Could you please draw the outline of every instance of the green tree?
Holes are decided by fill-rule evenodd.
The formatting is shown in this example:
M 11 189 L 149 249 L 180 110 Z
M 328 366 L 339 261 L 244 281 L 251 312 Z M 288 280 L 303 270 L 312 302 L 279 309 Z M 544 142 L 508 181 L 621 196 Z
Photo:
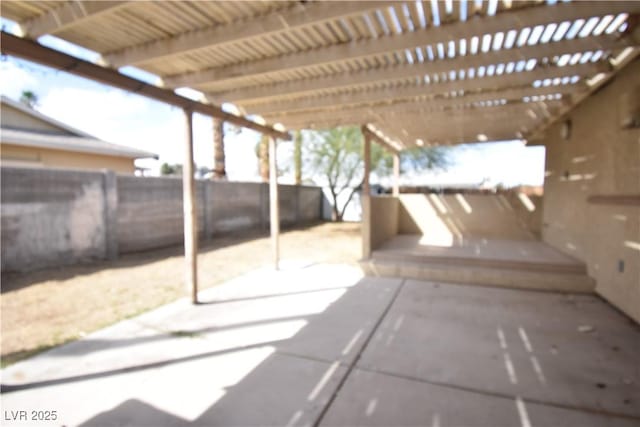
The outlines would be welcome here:
M 29 90 L 23 90 L 21 94 L 20 101 L 22 103 L 29 107 L 29 108 L 34 109 L 38 104 L 39 99 L 37 95 L 33 91 Z
M 418 171 L 442 169 L 445 169 L 452 163 L 448 155 L 448 149 L 445 147 L 414 147 L 402 151 L 400 155 L 401 169 L 405 171 Z
M 163 163 L 161 166 L 160 171 L 161 175 L 165 176 L 178 175 L 182 175 L 182 165 L 180 164 L 175 164 L 171 165 L 167 163 Z
M 313 175 L 320 178 L 328 184 L 332 205 L 332 219 L 336 221 L 342 221 L 343 216 L 355 193 L 361 189 L 364 181 L 364 169 L 363 150 L 364 140 L 360 129 L 356 127 L 343 127 L 314 133 L 306 145 L 308 156 L 308 167 Z M 440 149 L 428 147 L 407 150 L 401 153 L 400 166 L 405 170 L 420 170 L 446 167 L 447 161 L 446 152 Z M 371 171 L 380 176 L 388 175 L 392 171 L 393 155 L 378 144 L 371 143 Z M 346 201 L 341 207 L 338 203 L 338 197 L 348 191 Z

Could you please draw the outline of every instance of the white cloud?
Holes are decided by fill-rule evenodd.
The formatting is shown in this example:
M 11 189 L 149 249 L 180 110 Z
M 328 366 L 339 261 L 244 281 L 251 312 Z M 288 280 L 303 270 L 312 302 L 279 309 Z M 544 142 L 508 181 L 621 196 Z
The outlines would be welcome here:
M 179 109 L 135 95 L 114 89 L 97 90 L 89 88 L 67 87 L 63 88 L 53 88 L 42 98 L 39 110 L 43 113 L 104 140 L 159 154 L 159 160 L 140 160 L 136 164 L 157 171 L 162 163 L 184 163 L 185 118 L 183 112 Z M 238 135 L 230 134 L 225 137 L 226 162 L 229 179 L 235 180 L 256 181 L 258 177 L 254 148 L 257 138 L 255 133 L 244 131 Z M 194 157 L 198 166 L 213 167 L 213 143 L 211 117 L 195 114 L 193 119 L 194 145 Z
M 38 85 L 38 82 L 34 75 L 19 66 L 13 62 L 6 61 L 0 63 L 0 74 L 2 75 L 2 79 L 0 79 L 0 93 L 15 100 L 19 99 L 23 90 L 30 89 Z
M 82 47 L 51 35 L 46 35 L 39 38 L 38 42 L 43 45 L 81 59 L 91 62 L 95 62 L 100 58 L 100 54 L 91 50 Z
M 408 185 L 476 185 L 486 180 L 493 184 L 501 183 L 509 187 L 521 184 L 534 185 L 542 185 L 544 177 L 544 160 L 545 152 L 543 147 L 526 147 L 520 142 L 501 142 L 464 145 L 455 148 L 451 158 L 454 164 L 446 171 L 407 174 L 402 181 Z
M 147 114 L 148 105 L 140 96 L 129 95 L 122 91 L 106 89 L 102 91 L 80 88 L 56 88 L 51 89 L 40 101 L 40 111 L 52 117 L 88 132 L 91 128 L 94 133 L 105 134 L 111 133 L 124 121 L 129 121 L 132 115 Z

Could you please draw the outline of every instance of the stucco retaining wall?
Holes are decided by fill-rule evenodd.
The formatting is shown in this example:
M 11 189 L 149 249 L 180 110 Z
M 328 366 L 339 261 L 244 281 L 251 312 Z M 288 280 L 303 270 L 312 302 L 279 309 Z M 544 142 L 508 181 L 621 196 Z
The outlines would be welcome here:
M 398 229 L 399 234 L 416 234 L 448 236 L 453 238 L 476 237 L 522 240 L 539 239 L 541 232 L 542 205 L 540 197 L 530 196 L 514 192 L 513 193 L 485 194 L 452 194 L 448 195 L 430 194 L 400 194 L 399 224 Z

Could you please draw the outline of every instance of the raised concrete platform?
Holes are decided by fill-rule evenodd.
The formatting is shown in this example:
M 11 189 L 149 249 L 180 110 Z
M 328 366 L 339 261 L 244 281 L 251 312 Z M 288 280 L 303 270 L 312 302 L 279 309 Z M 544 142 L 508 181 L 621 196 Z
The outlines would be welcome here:
M 259 271 L 200 294 L 207 303 L 193 307 L 183 300 L 90 335 L 81 340 L 50 351 L 2 371 L 3 426 L 27 425 L 76 426 L 187 426 L 240 425 L 299 426 L 416 425 L 437 426 L 636 426 L 640 424 L 640 370 L 636 359 L 640 351 L 640 328 L 596 297 L 423 282 L 393 278 L 363 278 L 353 266 L 295 266 L 281 272 Z M 56 421 L 11 420 L 20 411 L 56 411 Z
M 592 293 L 596 282 L 588 276 L 584 264 L 539 241 L 529 240 L 507 240 L 472 238 L 466 238 L 452 241 L 447 245 L 435 244 L 418 235 L 398 235 L 373 252 L 370 259 L 361 261 L 361 266 L 366 274 L 371 276 L 398 277 L 449 282 L 530 289 L 585 293 Z

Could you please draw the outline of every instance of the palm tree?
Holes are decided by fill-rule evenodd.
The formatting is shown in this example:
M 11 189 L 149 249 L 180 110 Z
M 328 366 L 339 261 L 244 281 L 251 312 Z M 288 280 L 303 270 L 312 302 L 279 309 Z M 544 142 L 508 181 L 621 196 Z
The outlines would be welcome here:
M 295 185 L 301 185 L 302 181 L 302 135 L 300 130 L 295 132 L 294 143 L 294 165 Z
M 34 109 L 38 104 L 38 97 L 33 91 L 29 90 L 25 90 L 21 92 L 20 102 L 22 103 L 29 107 L 29 108 Z
M 212 176 L 212 179 L 222 179 L 226 178 L 225 154 L 224 149 L 224 123 L 222 119 L 213 118 L 213 133 L 214 155 L 214 164 Z
M 269 182 L 269 136 L 263 134 L 256 148 L 256 153 L 258 158 L 259 166 L 259 173 L 261 177 L 263 182 Z

